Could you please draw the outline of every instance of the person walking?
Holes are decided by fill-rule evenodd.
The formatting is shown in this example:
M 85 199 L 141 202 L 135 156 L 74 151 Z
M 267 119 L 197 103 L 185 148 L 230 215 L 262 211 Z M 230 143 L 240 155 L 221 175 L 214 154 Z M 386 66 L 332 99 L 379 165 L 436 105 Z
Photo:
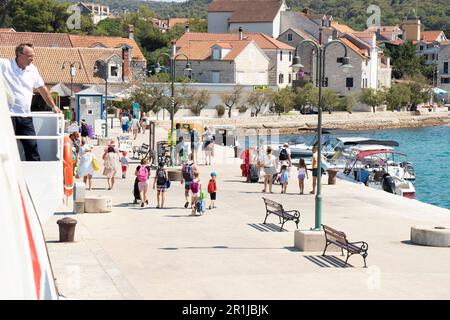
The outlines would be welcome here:
M 97 161 L 95 157 L 92 153 L 92 149 L 93 148 L 88 145 L 85 149 L 85 151 L 81 157 L 80 156 L 79 166 L 79 170 L 78 172 L 80 177 L 83 177 L 83 181 L 88 188 L 88 190 L 92 190 L 92 178 L 95 170 L 94 165 L 94 161 Z
M 197 201 L 199 200 L 202 189 L 200 178 L 199 175 L 201 174 L 197 171 L 195 172 L 194 173 L 194 178 L 191 184 L 192 199 L 191 200 L 191 215 L 195 216 L 196 215 L 197 207 Z
M 15 48 L 15 58 L 10 60 L 4 59 L 0 59 L 0 71 L 3 75 L 5 84 L 16 99 L 10 100 L 8 105 L 15 135 L 22 136 L 34 136 L 36 135 L 31 114 L 31 106 L 34 90 L 36 90 L 56 114 L 62 112 L 56 105 L 49 91 L 46 87 L 43 80 L 33 62 L 35 54 L 32 44 L 26 43 L 22 43 Z M 40 161 L 40 157 L 36 139 L 20 140 L 23 147 L 26 161 Z
M 214 201 L 216 201 L 216 195 L 217 189 L 216 176 L 218 175 L 214 171 L 210 173 L 211 178 L 208 184 L 207 190 L 210 196 L 210 200 L 211 200 L 209 207 L 210 211 L 212 208 L 216 208 Z
M 144 207 L 146 203 L 147 204 L 149 203 L 147 195 L 149 183 L 148 181 L 150 177 L 150 171 L 151 169 L 146 158 L 143 158 L 140 165 L 136 168 L 135 174 L 138 180 L 138 186 L 140 194 L 141 203 L 141 207 Z
M 128 124 L 129 120 L 128 116 L 124 113 L 123 113 L 121 118 L 120 120 L 122 131 L 123 135 L 124 134 L 128 133 Z
M 184 208 L 188 208 L 189 204 L 189 195 L 191 188 L 191 184 L 194 178 L 194 174 L 199 171 L 197 166 L 193 160 L 193 156 L 191 153 L 190 160 L 184 163 L 182 167 L 182 175 L 181 184 L 185 183 L 184 184 L 185 190 L 185 201 Z M 195 203 L 191 203 L 191 206 L 195 206 Z
M 139 121 L 136 116 L 134 116 L 131 122 L 131 127 L 134 139 L 135 141 L 137 138 L 137 136 L 140 130 L 140 126 Z
M 213 150 L 212 146 L 211 146 L 213 143 L 213 136 L 211 132 L 208 127 L 204 127 L 204 132 L 202 136 L 203 145 L 204 157 L 205 161 L 205 165 L 208 165 L 208 156 L 209 158 L 209 166 L 211 163 L 211 158 Z
M 170 182 L 168 175 L 168 173 L 165 167 L 165 162 L 161 161 L 157 170 L 155 176 L 153 184 L 153 189 L 155 189 L 155 185 L 156 185 L 157 193 L 157 204 L 156 208 L 164 208 L 165 194 L 166 191 Z
M 108 190 L 109 190 L 113 189 L 115 181 L 115 177 L 119 169 L 119 167 L 120 163 L 119 158 L 114 148 L 115 147 L 110 146 L 104 160 L 104 168 L 103 175 L 107 177 L 108 186 Z
M 272 149 L 269 145 L 267 148 L 266 154 L 264 157 L 264 188 L 262 192 L 267 192 L 267 184 L 269 187 L 269 192 L 272 193 L 273 176 L 277 173 L 277 166 L 278 166 L 276 158 L 272 153 Z
M 198 165 L 198 151 L 201 145 L 200 139 L 198 133 L 198 132 L 194 127 L 191 132 L 191 149 L 193 154 L 194 152 L 194 160 Z
M 289 180 L 288 167 L 287 165 L 283 165 L 281 166 L 280 177 L 280 184 L 282 188 L 281 194 L 286 193 L 288 182 Z
M 300 158 L 298 166 L 298 175 L 297 175 L 299 183 L 300 194 L 304 194 L 304 182 L 306 176 L 309 180 L 308 174 L 307 167 L 305 162 L 303 158 Z
M 89 133 L 87 124 L 83 118 L 81 121 L 80 133 L 81 135 L 81 140 L 82 144 L 84 140 L 85 143 L 88 143 L 88 139 Z
M 120 159 L 122 174 L 122 178 L 125 179 L 126 179 L 126 173 L 129 166 L 129 159 L 127 157 L 127 153 L 126 151 L 122 151 L 122 155 Z

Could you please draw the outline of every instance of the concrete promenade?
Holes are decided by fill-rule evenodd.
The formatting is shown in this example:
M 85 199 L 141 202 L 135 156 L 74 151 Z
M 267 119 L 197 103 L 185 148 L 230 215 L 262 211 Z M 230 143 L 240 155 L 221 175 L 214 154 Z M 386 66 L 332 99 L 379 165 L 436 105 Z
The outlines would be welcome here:
M 94 190 L 85 192 L 91 195 L 110 195 L 113 199 L 113 212 L 105 214 L 86 214 L 70 215 L 71 208 L 65 208 L 50 219 L 44 226 L 50 257 L 59 289 L 68 299 L 450 299 L 450 248 L 421 247 L 409 243 L 410 227 L 414 225 L 441 226 L 450 227 L 450 211 L 413 200 L 405 199 L 380 191 L 338 180 L 336 185 L 323 185 L 323 223 L 346 232 L 350 241 L 364 240 L 369 243 L 368 269 L 363 268 L 363 259 L 357 255 L 351 257 L 349 262 L 352 267 L 342 268 L 345 258 L 336 253 L 327 257 L 321 257 L 321 253 L 303 253 L 294 248 L 294 222 L 286 222 L 284 233 L 272 230 L 278 225 L 277 217 L 269 216 L 267 225 L 263 225 L 265 210 L 261 196 L 262 184 L 244 184 L 239 169 L 240 160 L 234 159 L 232 149 L 216 146 L 216 162 L 211 166 L 200 166 L 202 182 L 206 186 L 212 168 L 218 173 L 218 193 L 217 208 L 200 217 L 189 217 L 190 210 L 182 208 L 184 203 L 183 186 L 175 181 L 166 194 L 166 209 L 155 209 L 156 196 L 154 189 L 150 191 L 150 206 L 143 208 L 131 204 L 135 162 L 131 166 L 127 179 L 118 179 L 114 190 L 106 191 L 106 180 L 98 174 L 93 181 Z M 280 195 L 280 186 L 274 186 L 275 193 L 263 195 L 282 203 L 288 209 L 298 209 L 301 213 L 300 229 L 308 229 L 314 225 L 314 195 L 299 195 L 295 170 L 293 171 L 287 194 Z M 66 214 L 78 220 L 74 243 L 59 243 L 56 221 Z M 141 135 L 135 144 L 139 145 L 148 138 Z M 311 181 L 307 181 L 305 193 L 311 191 Z M 99 156 L 104 147 L 95 147 L 95 153 Z

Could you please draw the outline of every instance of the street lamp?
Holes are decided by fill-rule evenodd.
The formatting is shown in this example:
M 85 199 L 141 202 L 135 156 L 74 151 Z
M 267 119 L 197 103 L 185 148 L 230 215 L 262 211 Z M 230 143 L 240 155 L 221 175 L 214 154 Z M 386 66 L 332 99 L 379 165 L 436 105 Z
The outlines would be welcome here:
M 345 74 L 353 67 L 349 62 L 349 58 L 347 55 L 347 48 L 341 40 L 335 39 L 330 41 L 324 45 L 318 45 L 315 41 L 307 39 L 308 40 L 303 40 L 298 44 L 296 48 L 292 66 L 293 70 L 299 70 L 304 67 L 301 63 L 298 51 L 299 47 L 303 44 L 311 44 L 314 48 L 313 55 L 316 54 L 316 81 L 319 87 L 318 123 L 317 136 L 317 187 L 317 191 L 315 199 L 315 226 L 314 230 L 321 230 L 322 210 L 321 181 L 322 172 L 321 157 L 321 151 L 322 145 L 321 141 L 322 137 L 322 113 L 323 105 L 322 88 L 325 81 L 326 51 L 329 46 L 335 43 L 337 43 L 343 46 L 345 51 L 344 56 L 340 58 L 341 63 L 340 67 Z
M 175 87 L 174 85 L 176 73 L 175 71 L 176 65 L 176 61 L 178 57 L 185 57 L 187 61 L 184 71 L 188 73 L 188 74 L 192 71 L 189 58 L 186 54 L 176 54 L 176 44 L 173 40 L 172 45 L 172 54 L 170 55 L 167 53 L 162 53 L 158 56 L 155 71 L 157 74 L 160 70 L 160 66 L 159 61 L 161 57 L 165 56 L 170 60 L 171 70 L 171 103 L 170 118 L 171 122 L 170 133 L 170 165 L 174 166 L 174 151 L 173 144 L 174 146 L 173 131 L 174 125 L 175 93 Z
M 108 113 L 108 88 L 109 68 L 109 64 L 112 59 L 118 59 L 113 56 L 106 60 L 98 59 L 97 59 L 95 64 L 94 67 L 94 73 L 96 73 L 99 71 L 98 67 L 99 63 L 102 67 L 101 73 L 102 77 L 102 78 L 105 82 L 105 100 L 104 104 L 106 112 L 105 113 L 105 137 L 108 137 L 108 127 L 107 123 Z M 113 128 L 113 117 L 111 120 L 111 128 Z
M 69 66 L 71 81 L 71 85 L 70 89 L 71 91 L 71 95 L 69 96 L 72 96 L 73 92 L 73 79 L 76 73 L 76 65 L 78 65 L 78 70 L 80 70 L 82 69 L 81 65 L 78 61 L 72 62 L 68 61 L 64 61 L 63 66 L 62 64 L 62 69 L 63 71 L 66 67 L 66 64 L 70 65 Z

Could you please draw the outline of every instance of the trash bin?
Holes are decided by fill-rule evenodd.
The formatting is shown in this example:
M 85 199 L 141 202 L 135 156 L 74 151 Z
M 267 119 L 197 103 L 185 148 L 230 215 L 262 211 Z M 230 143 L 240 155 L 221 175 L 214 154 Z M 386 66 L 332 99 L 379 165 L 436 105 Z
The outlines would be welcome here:
M 58 219 L 57 223 L 59 226 L 59 241 L 62 242 L 73 242 L 74 240 L 75 229 L 77 222 L 77 220 L 67 217 L 64 218 L 59 220 Z
M 327 170 L 328 176 L 328 184 L 331 185 L 335 185 L 336 183 L 336 177 L 338 170 L 334 169 L 329 169 Z

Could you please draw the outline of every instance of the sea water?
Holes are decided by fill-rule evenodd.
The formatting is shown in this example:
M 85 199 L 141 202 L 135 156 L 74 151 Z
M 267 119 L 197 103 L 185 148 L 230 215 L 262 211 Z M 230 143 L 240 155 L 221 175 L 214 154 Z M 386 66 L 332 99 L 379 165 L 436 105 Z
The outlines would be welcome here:
M 439 127 L 418 128 L 406 129 L 393 129 L 362 131 L 348 131 L 340 133 L 336 132 L 333 136 L 345 137 L 358 136 L 386 140 L 396 140 L 400 146 L 394 149 L 407 155 L 406 160 L 412 163 L 416 173 L 416 180 L 413 182 L 416 189 L 416 199 L 430 204 L 450 209 L 450 126 L 443 126 Z M 290 141 L 310 143 L 313 139 L 313 135 L 284 135 L 274 138 L 281 143 Z

